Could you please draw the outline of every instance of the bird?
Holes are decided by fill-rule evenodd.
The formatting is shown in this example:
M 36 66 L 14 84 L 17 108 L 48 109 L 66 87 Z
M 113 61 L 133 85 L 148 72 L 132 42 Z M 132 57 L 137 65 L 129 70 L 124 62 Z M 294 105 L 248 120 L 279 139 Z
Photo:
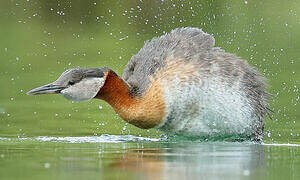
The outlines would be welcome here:
M 133 55 L 127 64 L 121 77 L 111 69 L 107 67 L 99 68 L 74 68 L 66 70 L 58 79 L 53 82 L 29 91 L 27 95 L 50 94 L 59 94 L 71 101 L 87 101 L 93 99 L 99 99 L 107 102 L 124 121 L 143 129 L 148 129 L 152 128 L 160 130 L 168 135 L 187 137 L 199 139 L 227 138 L 257 141 L 261 141 L 264 135 L 264 118 L 268 113 L 269 108 L 268 101 L 270 95 L 267 91 L 266 79 L 253 66 L 248 65 L 247 61 L 233 54 L 226 52 L 220 48 L 215 46 L 215 40 L 213 36 L 196 27 L 184 27 L 175 29 L 159 37 L 155 37 L 151 40 L 145 41 L 144 45 L 137 54 Z

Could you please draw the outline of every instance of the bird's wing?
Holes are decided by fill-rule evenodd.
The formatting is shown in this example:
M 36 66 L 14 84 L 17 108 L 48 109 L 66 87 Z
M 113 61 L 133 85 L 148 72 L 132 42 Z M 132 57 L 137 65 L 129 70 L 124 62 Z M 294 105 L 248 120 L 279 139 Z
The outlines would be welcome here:
M 150 41 L 146 41 L 144 45 L 138 53 L 131 58 L 124 70 L 123 78 L 131 87 L 133 92 L 137 94 L 142 94 L 146 90 L 149 85 L 150 81 L 150 77 L 155 75 L 156 71 L 163 68 L 165 65 L 166 59 L 184 59 L 185 61 L 189 61 L 197 59 L 199 60 L 203 58 L 195 58 L 195 56 L 207 56 L 208 52 L 214 47 L 214 43 L 215 41 L 212 35 L 205 33 L 200 29 L 196 28 L 188 28 L 181 28 L 171 31 L 171 33 L 163 35 L 164 36 L 154 38 Z

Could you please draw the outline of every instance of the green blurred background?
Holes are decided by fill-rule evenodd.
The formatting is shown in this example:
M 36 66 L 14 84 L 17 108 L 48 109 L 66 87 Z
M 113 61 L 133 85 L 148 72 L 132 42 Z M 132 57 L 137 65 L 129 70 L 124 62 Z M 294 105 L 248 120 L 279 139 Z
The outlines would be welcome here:
M 299 102 L 300 94 L 299 90 L 300 48 L 300 1 L 273 0 L 241 1 L 234 0 L 230 1 L 178 1 L 130 0 L 122 1 L 54 0 L 50 1 L 42 0 L 0 0 L 0 137 L 62 136 L 88 136 L 106 134 L 127 134 L 156 137 L 162 133 L 152 130 L 141 130 L 131 125 L 124 123 L 106 103 L 96 100 L 88 102 L 74 103 L 68 101 L 57 95 L 50 96 L 27 96 L 26 91 L 54 80 L 65 70 L 74 67 L 101 67 L 108 66 L 121 75 L 126 64 L 132 55 L 137 53 L 147 39 L 165 34 L 175 28 L 189 26 L 202 28 L 207 33 L 214 34 L 216 41 L 216 45 L 247 60 L 250 64 L 254 66 L 267 78 L 270 85 L 269 90 L 274 96 L 270 101 L 271 108 L 274 112 L 271 119 L 266 117 L 266 133 L 265 142 L 281 142 L 300 143 L 300 119 Z

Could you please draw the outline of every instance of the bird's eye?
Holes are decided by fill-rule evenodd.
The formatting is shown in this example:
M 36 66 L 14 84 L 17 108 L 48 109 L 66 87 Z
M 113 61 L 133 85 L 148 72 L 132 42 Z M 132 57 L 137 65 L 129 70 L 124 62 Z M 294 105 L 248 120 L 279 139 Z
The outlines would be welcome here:
M 68 84 L 70 85 L 74 85 L 76 83 L 73 81 L 69 81 Z

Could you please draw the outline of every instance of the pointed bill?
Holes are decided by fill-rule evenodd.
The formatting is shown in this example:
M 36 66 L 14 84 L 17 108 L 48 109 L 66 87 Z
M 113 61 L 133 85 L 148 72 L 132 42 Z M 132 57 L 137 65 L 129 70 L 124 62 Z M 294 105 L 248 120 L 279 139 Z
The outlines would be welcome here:
M 55 85 L 52 83 L 45 85 L 34 89 L 26 93 L 27 95 L 31 95 L 46 94 L 54 94 L 61 93 L 59 92 L 67 87 L 56 85 Z

